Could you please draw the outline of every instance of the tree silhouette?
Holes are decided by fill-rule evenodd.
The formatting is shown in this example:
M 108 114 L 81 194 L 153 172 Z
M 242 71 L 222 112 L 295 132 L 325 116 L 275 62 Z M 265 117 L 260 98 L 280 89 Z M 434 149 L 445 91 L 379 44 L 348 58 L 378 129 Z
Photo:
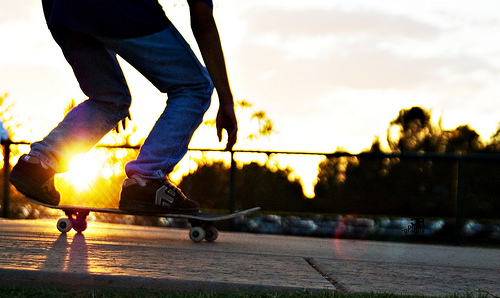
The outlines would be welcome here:
M 272 120 L 268 117 L 266 112 L 262 110 L 255 110 L 250 102 L 243 100 L 235 102 L 235 106 L 243 112 L 249 112 L 251 113 L 249 117 L 250 122 L 257 122 L 255 123 L 247 123 L 249 133 L 244 137 L 251 140 L 259 139 L 261 137 L 269 137 L 273 134 L 278 133 L 274 129 L 274 124 Z M 203 122 L 204 125 L 211 127 L 215 127 L 216 119 L 210 119 Z M 241 128 L 240 131 L 241 134 Z
M 9 93 L 3 93 L 5 94 L 0 94 L 0 121 L 2 124 L 3 128 L 7 131 L 7 135 L 2 136 L 6 139 L 7 139 L 11 136 L 12 136 L 15 131 L 15 129 L 20 125 L 15 123 L 14 118 L 12 111 L 14 106 L 14 102 L 9 102 L 8 97 Z
M 309 200 L 304 197 L 302 188 L 299 181 L 289 181 L 291 169 L 282 169 L 272 170 L 265 166 L 252 162 L 237 170 L 236 177 L 236 204 L 238 209 L 245 209 L 257 206 L 260 206 L 263 211 L 307 211 Z M 184 177 L 179 185 L 185 194 L 190 198 L 200 203 L 202 208 L 215 209 L 229 209 L 229 188 L 230 170 L 221 162 L 214 162 L 202 165 L 194 172 Z
M 413 107 L 409 109 L 402 109 L 399 113 L 398 117 L 390 123 L 387 135 L 387 141 L 392 152 L 437 152 L 441 149 L 442 150 L 441 130 L 432 125 L 430 112 L 418 107 Z
M 486 153 L 500 153 L 500 125 L 499 125 L 496 132 L 490 137 L 490 143 L 485 146 L 484 151 Z
M 467 125 L 461 125 L 454 130 L 449 132 L 447 141 L 446 152 L 455 153 L 479 153 L 484 147 L 481 141 L 478 133 Z
M 356 213 L 407 216 L 455 216 L 455 191 L 457 175 L 457 163 L 448 159 L 412 158 L 386 158 L 362 157 L 354 158 L 336 157 L 327 159 L 319 165 L 318 183 L 315 188 L 315 203 L 323 210 L 339 213 Z M 490 144 L 485 146 L 476 132 L 467 125 L 462 125 L 452 130 L 443 130 L 441 125 L 432 124 L 430 112 L 419 107 L 413 107 L 409 109 L 402 109 L 394 120 L 390 122 L 387 132 L 387 141 L 392 152 L 467 153 L 499 153 L 500 144 L 500 129 L 492 136 Z M 467 161 L 462 162 L 465 216 L 494 217 L 500 212 L 500 200 L 498 199 L 500 175 L 500 164 Z M 376 139 L 370 151 L 381 152 L 380 140 Z

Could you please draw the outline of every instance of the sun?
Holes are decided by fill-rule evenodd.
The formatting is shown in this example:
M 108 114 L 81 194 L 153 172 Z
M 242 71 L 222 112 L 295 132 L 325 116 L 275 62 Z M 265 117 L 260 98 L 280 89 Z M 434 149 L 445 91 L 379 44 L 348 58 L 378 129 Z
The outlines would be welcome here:
M 99 173 L 102 169 L 102 166 L 98 160 L 91 155 L 87 154 L 83 155 L 78 155 L 72 158 L 69 164 L 69 171 L 65 173 L 65 178 L 68 179 L 69 183 L 79 190 L 84 190 L 90 187 L 97 177 Z

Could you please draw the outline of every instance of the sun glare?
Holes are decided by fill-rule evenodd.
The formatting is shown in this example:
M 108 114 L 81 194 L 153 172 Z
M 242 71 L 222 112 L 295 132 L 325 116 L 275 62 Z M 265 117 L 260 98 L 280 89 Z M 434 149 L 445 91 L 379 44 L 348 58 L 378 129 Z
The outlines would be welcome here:
M 69 170 L 65 176 L 73 186 L 80 190 L 84 190 L 90 187 L 92 183 L 97 177 L 98 174 L 102 167 L 102 166 L 93 156 L 89 155 L 79 155 L 72 158 L 70 162 Z

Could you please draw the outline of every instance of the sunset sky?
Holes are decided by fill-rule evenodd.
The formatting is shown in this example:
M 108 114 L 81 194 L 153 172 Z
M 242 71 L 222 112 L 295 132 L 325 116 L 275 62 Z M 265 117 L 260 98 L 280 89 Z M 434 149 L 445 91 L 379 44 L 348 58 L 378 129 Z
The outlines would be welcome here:
M 214 12 L 222 38 L 231 84 L 236 100 L 244 99 L 253 104 L 256 110 L 264 110 L 273 121 L 278 134 L 260 141 L 244 140 L 248 115 L 240 114 L 242 133 L 236 149 L 331 152 L 340 147 L 354 153 L 369 147 L 376 135 L 385 140 L 388 125 L 402 109 L 417 105 L 431 110 L 435 124 L 441 116 L 443 127 L 450 129 L 462 124 L 470 124 L 486 141 L 497 130 L 500 119 L 500 5 L 497 0 L 418 0 L 351 0 L 347 1 L 325 0 L 215 0 Z M 0 10 L 0 93 L 8 92 L 22 123 L 18 137 L 33 141 L 42 137 L 61 119 L 65 105 L 72 97 L 78 102 L 85 99 L 65 61 L 45 25 L 40 0 L 4 0 Z M 123 63 L 133 96 L 132 116 L 140 134 L 148 133 L 164 104 L 165 96 L 158 92 L 134 70 Z M 190 32 L 187 5 L 184 1 L 162 0 L 162 4 L 169 17 L 195 49 L 195 42 Z M 215 129 L 208 132 L 201 130 L 193 140 L 192 147 L 223 148 L 217 143 Z M 217 106 L 215 100 L 208 117 L 214 117 Z

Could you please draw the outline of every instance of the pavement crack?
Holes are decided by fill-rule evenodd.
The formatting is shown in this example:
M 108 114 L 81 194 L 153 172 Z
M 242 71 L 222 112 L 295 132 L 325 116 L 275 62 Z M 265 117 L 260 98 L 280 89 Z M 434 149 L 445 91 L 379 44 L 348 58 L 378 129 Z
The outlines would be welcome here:
M 308 258 L 304 257 L 304 260 L 315 270 L 321 275 L 330 283 L 334 286 L 337 291 L 348 294 L 350 292 L 342 285 L 333 277 L 326 272 L 322 267 L 318 265 L 314 258 Z

